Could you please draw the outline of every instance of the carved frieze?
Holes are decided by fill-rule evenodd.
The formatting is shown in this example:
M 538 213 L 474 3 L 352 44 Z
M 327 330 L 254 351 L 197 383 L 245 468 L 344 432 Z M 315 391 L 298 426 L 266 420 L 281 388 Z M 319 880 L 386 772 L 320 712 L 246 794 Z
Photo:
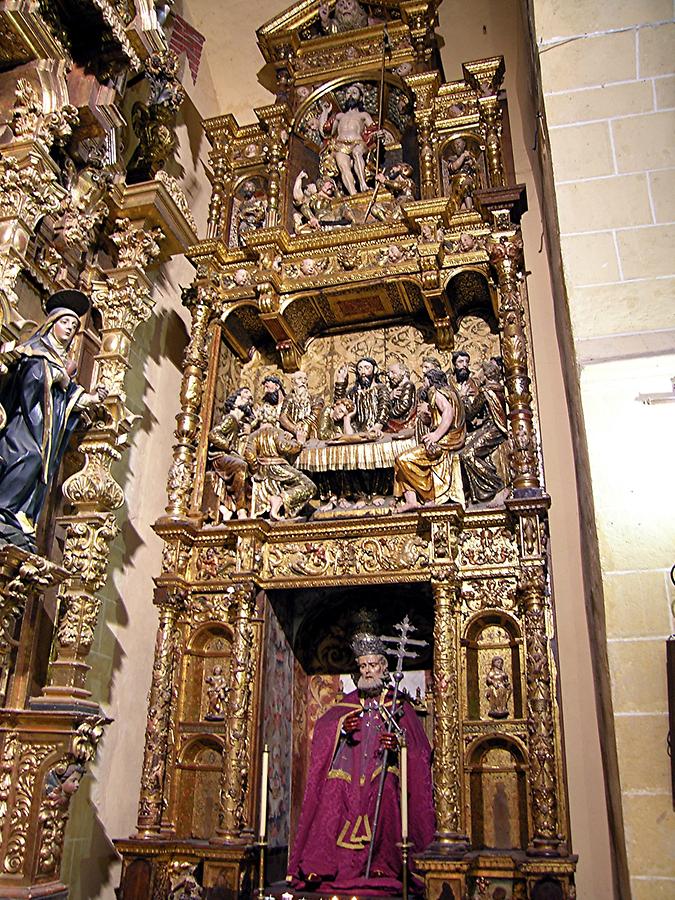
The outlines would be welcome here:
M 402 580 L 412 580 L 420 577 L 429 566 L 429 547 L 426 539 L 413 535 L 392 536 L 313 541 L 270 545 L 264 546 L 262 575 L 265 581 L 273 582 L 280 579 L 300 579 L 307 577 L 313 580 L 365 580 L 374 576 L 386 577 L 395 574 Z

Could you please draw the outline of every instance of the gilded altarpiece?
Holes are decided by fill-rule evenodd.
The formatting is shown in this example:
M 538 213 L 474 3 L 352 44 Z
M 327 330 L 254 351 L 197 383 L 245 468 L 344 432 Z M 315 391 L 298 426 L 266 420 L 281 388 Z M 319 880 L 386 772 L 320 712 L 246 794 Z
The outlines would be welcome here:
M 136 836 L 116 843 L 123 857 L 122 896 L 163 900 L 181 880 L 193 880 L 205 898 L 249 896 L 255 884 L 262 747 L 270 746 L 267 875 L 280 881 L 297 825 L 314 724 L 339 694 L 354 666 L 347 647 L 363 609 L 388 633 L 407 613 L 429 647 L 415 663 L 419 693 L 412 699 L 432 742 L 436 839 L 416 860 L 428 898 L 575 897 L 553 639 L 552 590 L 548 569 L 547 495 L 542 478 L 521 220 L 527 208 L 524 187 L 514 183 L 502 57 L 463 63 L 459 80 L 444 81 L 436 39 L 437 0 L 327 4 L 303 0 L 257 31 L 276 101 L 256 112 L 257 124 L 241 127 L 230 114 L 206 121 L 213 189 L 207 236 L 187 253 L 198 273 L 183 299 L 192 316 L 165 515 L 154 526 L 166 544 L 154 602 L 160 610 Z M 439 385 L 458 398 L 466 432 L 451 452 L 428 450 L 433 492 L 406 481 L 405 459 L 419 452 L 430 429 Z

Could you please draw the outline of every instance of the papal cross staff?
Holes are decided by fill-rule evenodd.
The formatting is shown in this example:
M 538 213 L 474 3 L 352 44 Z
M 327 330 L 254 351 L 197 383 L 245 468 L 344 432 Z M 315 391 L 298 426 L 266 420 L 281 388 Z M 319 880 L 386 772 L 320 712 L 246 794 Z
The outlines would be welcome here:
M 408 646 L 421 648 L 427 646 L 427 641 L 413 639 L 408 635 L 417 630 L 410 622 L 407 614 L 402 622 L 393 627 L 399 632 L 399 637 L 391 636 L 381 636 L 381 640 L 386 644 L 395 645 L 388 653 L 396 656 L 397 660 L 395 669 L 392 674 L 394 685 L 393 695 L 390 710 L 385 710 L 383 706 L 380 711 L 388 720 L 395 730 L 401 732 L 402 730 L 396 718 L 400 711 L 397 707 L 400 684 L 403 678 L 403 662 L 406 658 L 413 659 L 419 655 L 415 650 L 408 650 Z M 369 879 L 375 846 L 384 786 L 389 760 L 389 750 L 385 748 L 382 761 L 382 765 L 371 834 L 371 839 L 365 875 Z
M 381 133 L 383 125 L 384 103 L 385 67 L 387 55 L 391 56 L 392 52 L 392 47 L 386 23 L 383 27 L 381 71 L 380 76 L 379 103 L 377 140 L 375 168 L 375 176 L 379 173 L 380 153 L 382 141 Z M 380 186 L 380 182 L 376 180 L 375 187 L 364 217 L 364 224 L 366 222 L 375 202 Z

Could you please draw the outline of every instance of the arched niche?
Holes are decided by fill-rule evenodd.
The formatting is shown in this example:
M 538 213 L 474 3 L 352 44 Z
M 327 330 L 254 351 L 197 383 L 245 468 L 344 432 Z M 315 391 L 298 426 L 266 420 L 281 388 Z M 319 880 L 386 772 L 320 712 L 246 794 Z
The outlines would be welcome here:
M 496 292 L 486 273 L 482 268 L 475 266 L 465 266 L 454 271 L 446 283 L 444 289 L 445 301 L 449 309 L 454 331 L 458 330 L 463 319 L 468 316 L 476 316 L 485 320 L 494 334 L 498 332 L 498 305 Z
M 467 626 L 463 642 L 466 648 L 466 689 L 468 717 L 472 719 L 490 720 L 519 719 L 523 716 L 522 665 L 521 657 L 522 637 L 518 623 L 506 613 L 499 611 L 488 611 L 481 613 L 471 620 Z M 500 685 L 506 685 L 502 677 L 490 677 L 494 661 L 498 657 L 504 661 L 501 669 L 508 678 L 510 691 L 498 692 Z
M 474 190 L 485 187 L 488 183 L 485 159 L 485 149 L 480 135 L 470 131 L 460 130 L 449 134 L 440 147 L 439 154 L 441 163 L 442 191 L 444 196 L 450 196 L 453 191 L 453 181 L 466 171 L 468 167 L 462 163 L 462 154 L 467 150 L 473 160 L 474 176 Z
M 230 219 L 228 234 L 228 247 L 233 248 L 243 247 L 245 243 L 245 235 L 251 230 L 264 227 L 265 223 L 268 195 L 268 179 L 263 170 L 255 169 L 243 175 L 237 181 L 232 190 L 232 199 Z
M 176 794 L 177 800 L 176 832 L 178 837 L 208 840 L 214 836 L 218 825 L 220 786 L 224 746 L 215 736 L 199 735 L 186 744 L 177 762 Z
M 228 625 L 220 623 L 209 623 L 193 633 L 188 643 L 183 659 L 183 682 L 185 689 L 181 718 L 182 722 L 202 722 L 218 718 L 209 712 L 210 706 L 209 688 L 215 683 L 209 679 L 221 678 L 224 683 L 229 683 L 229 676 L 231 656 L 232 632 Z M 215 671 L 219 668 L 221 672 Z
M 474 848 L 504 849 L 526 848 L 528 836 L 526 757 L 524 749 L 516 741 L 504 736 L 491 736 L 480 740 L 469 751 L 467 769 L 471 803 L 471 840 Z

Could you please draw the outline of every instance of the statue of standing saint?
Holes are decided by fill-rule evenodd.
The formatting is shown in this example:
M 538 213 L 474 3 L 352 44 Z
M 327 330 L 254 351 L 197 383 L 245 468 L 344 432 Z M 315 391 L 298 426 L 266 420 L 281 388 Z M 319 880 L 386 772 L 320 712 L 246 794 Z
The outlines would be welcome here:
M 36 552 L 35 536 L 37 521 L 46 499 L 49 486 L 57 472 L 71 436 L 84 410 L 103 401 L 109 392 L 103 385 L 97 385 L 93 393 L 89 393 L 75 381 L 77 366 L 68 356 L 68 351 L 80 327 L 80 318 L 89 310 L 90 300 L 79 290 L 63 290 L 52 295 L 46 303 L 47 319 L 25 342 L 5 344 L 0 350 L 0 541 L 9 542 L 31 552 Z
M 509 714 L 508 703 L 512 692 L 508 673 L 504 669 L 504 658 L 497 656 L 492 659 L 491 667 L 486 677 L 485 683 L 487 687 L 486 696 L 489 705 L 488 716 L 495 719 L 507 718 Z
M 205 683 L 208 685 L 207 690 L 208 707 L 205 717 L 206 720 L 222 720 L 225 716 L 225 706 L 229 689 L 227 685 L 227 678 L 223 673 L 222 666 L 218 665 L 214 667 L 212 674 L 205 679 Z

